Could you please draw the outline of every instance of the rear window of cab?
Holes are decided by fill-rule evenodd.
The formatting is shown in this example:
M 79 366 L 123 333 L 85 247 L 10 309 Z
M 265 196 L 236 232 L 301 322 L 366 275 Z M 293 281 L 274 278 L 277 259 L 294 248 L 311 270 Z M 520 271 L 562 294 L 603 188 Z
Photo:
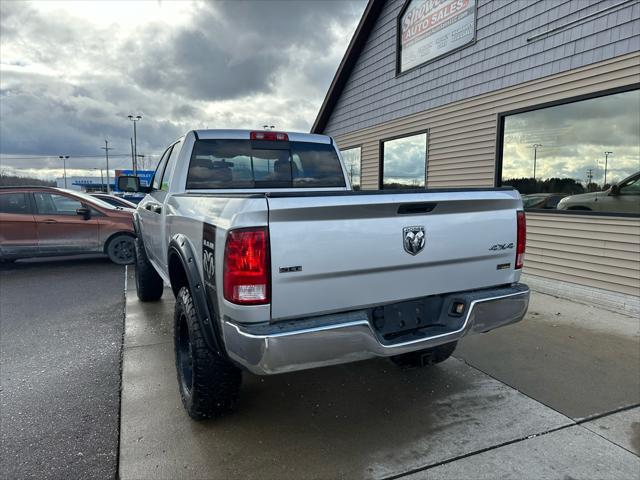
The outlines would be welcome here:
M 339 158 L 333 145 L 310 142 L 268 142 L 262 141 L 217 139 L 215 140 L 197 140 L 194 145 L 187 176 L 187 189 L 279 188 L 346 187 L 345 181 Z

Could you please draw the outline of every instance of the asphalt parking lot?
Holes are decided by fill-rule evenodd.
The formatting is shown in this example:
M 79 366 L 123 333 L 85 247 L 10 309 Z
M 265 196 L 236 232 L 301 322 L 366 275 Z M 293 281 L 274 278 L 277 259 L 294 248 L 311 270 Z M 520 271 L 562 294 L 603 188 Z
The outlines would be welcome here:
M 120 400 L 120 366 L 123 325 L 125 269 L 110 262 L 102 256 L 81 257 L 20 261 L 0 268 L 0 478 L 61 478 L 95 479 L 115 478 L 117 471 L 119 410 Z
M 178 395 L 171 337 L 172 296 L 168 289 L 160 303 L 142 304 L 136 299 L 134 283 L 129 280 L 126 301 L 119 473 L 122 479 L 163 478 L 414 478 L 638 478 L 640 471 L 640 327 L 637 319 L 535 293 L 525 322 L 462 341 L 454 357 L 436 367 L 403 371 L 383 359 L 269 377 L 245 375 L 239 412 L 219 420 L 199 423 L 191 421 L 183 410 Z

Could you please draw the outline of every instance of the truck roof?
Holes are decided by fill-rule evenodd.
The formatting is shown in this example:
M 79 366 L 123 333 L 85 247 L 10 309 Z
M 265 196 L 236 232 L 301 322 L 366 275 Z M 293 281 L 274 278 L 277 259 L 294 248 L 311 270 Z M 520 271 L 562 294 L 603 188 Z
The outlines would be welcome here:
M 192 130 L 198 139 L 223 139 L 250 140 L 250 132 L 264 132 L 262 131 L 270 132 L 270 130 L 253 129 L 255 130 L 243 129 L 205 129 L 201 130 Z M 278 130 L 278 132 L 286 133 L 291 141 L 329 144 L 333 143 L 331 137 L 325 135 L 296 132 L 282 131 Z

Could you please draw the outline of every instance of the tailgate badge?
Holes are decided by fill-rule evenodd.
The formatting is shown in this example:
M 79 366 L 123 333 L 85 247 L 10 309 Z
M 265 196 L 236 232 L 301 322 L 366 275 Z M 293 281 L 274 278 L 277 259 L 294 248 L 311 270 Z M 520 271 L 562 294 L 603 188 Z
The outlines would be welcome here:
M 425 245 L 425 230 L 424 226 L 409 226 L 403 228 L 403 242 L 404 248 L 406 252 L 412 255 L 417 255 L 421 251 L 422 251 Z

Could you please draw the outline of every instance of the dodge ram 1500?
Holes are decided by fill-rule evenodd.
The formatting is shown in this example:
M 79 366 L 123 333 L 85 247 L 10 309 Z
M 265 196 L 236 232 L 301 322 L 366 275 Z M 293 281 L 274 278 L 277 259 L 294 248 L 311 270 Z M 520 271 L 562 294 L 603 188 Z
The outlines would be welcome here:
M 175 294 L 174 341 L 179 391 L 188 414 L 195 419 L 214 417 L 233 409 L 237 403 L 243 370 L 262 376 L 360 360 L 377 356 L 389 357 L 400 365 L 427 365 L 448 359 L 460 338 L 520 321 L 528 308 L 529 288 L 519 282 L 525 249 L 525 221 L 520 194 L 511 188 L 491 188 L 353 191 L 335 143 L 329 136 L 269 131 L 201 130 L 189 132 L 169 146 L 161 158 L 151 186 L 142 188 L 137 177 L 118 177 L 119 189 L 147 193 L 135 211 L 137 295 L 141 301 L 159 300 L 166 282 Z

